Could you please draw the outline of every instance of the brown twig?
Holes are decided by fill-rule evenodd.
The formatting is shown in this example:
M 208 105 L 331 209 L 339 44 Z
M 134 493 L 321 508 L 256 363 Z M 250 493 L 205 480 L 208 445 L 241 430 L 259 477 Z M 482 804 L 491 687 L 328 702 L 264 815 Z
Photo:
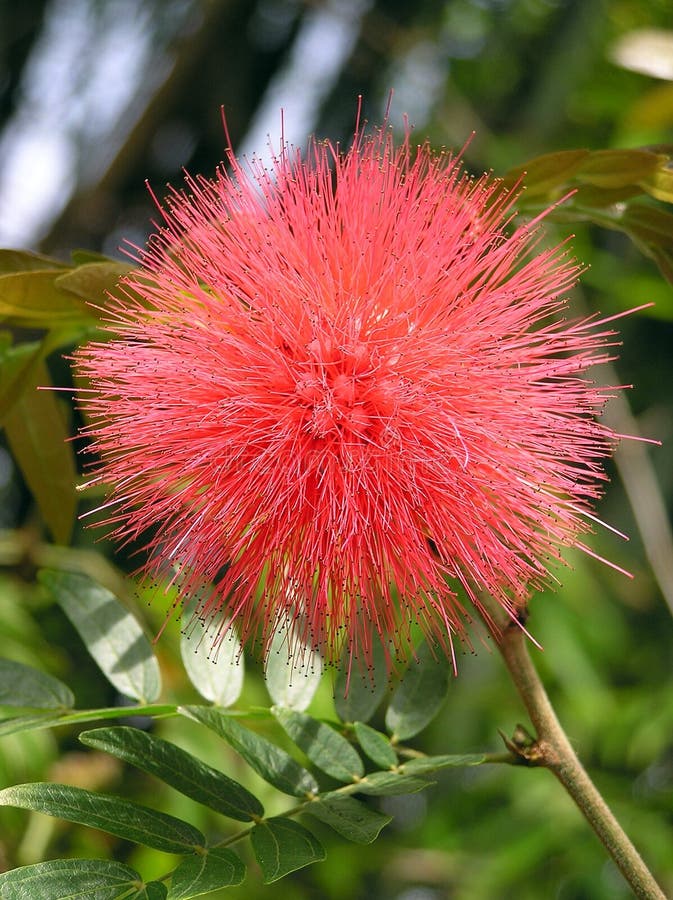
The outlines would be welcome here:
M 551 771 L 567 791 L 605 847 L 636 895 L 647 900 L 665 900 L 665 895 L 584 769 L 560 724 L 529 653 L 527 636 L 516 622 L 512 622 L 501 629 L 492 631 L 515 686 L 529 714 L 536 732 L 535 736 L 528 735 L 523 728 L 520 735 L 507 743 L 509 751 L 518 753 L 526 764 L 545 767 Z

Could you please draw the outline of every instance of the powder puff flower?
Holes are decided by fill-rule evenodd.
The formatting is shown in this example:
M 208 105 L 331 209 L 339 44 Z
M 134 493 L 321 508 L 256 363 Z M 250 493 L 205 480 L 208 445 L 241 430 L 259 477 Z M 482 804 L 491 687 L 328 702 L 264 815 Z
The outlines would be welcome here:
M 475 180 L 464 175 L 457 159 L 406 139 L 396 146 L 387 128 L 366 136 L 359 127 L 349 150 L 313 141 L 306 155 L 282 145 L 270 172 L 257 160 L 245 165 L 232 155 L 212 180 L 188 177 L 185 191 L 172 191 L 165 205 L 163 225 L 140 256 L 140 268 L 126 280 L 124 300 L 110 300 L 104 315 L 109 340 L 89 343 L 76 356 L 76 369 L 90 384 L 78 394 L 90 424 L 84 429 L 100 459 L 94 480 L 107 485 L 106 524 L 121 544 L 140 541 L 147 552 L 144 573 L 156 578 L 178 569 L 183 596 L 205 594 L 204 611 L 240 625 L 244 636 L 268 635 L 281 624 L 294 624 L 302 639 L 334 656 L 345 642 L 353 655 L 371 656 L 371 634 L 403 651 L 414 623 L 448 649 L 484 591 L 515 617 L 532 590 L 544 584 L 563 547 L 581 547 L 615 436 L 595 418 L 607 395 L 584 377 L 589 366 L 605 360 L 612 333 L 594 319 L 565 321 L 566 295 L 579 270 L 563 249 L 543 246 L 538 222 L 514 228 L 510 220 L 513 197 L 486 176 Z

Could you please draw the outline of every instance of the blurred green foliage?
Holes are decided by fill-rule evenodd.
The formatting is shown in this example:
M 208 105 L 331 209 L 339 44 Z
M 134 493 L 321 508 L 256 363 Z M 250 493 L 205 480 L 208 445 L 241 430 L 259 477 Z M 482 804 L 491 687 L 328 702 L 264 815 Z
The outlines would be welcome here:
M 82 119 L 69 126 L 83 174 L 75 174 L 57 216 L 43 226 L 32 242 L 66 261 L 73 246 L 113 255 L 123 236 L 142 244 L 154 212 L 143 181 L 180 183 L 180 166 L 210 174 L 224 151 L 218 108 L 224 104 L 234 147 L 239 144 L 268 92 L 290 65 L 304 30 L 321 10 L 332 9 L 352 24 L 352 46 L 315 104 L 311 125 L 318 135 L 346 140 L 352 131 L 357 93 L 364 94 L 367 118 L 380 121 L 391 86 L 396 92 L 391 115 L 396 127 L 407 110 L 420 138 L 459 148 L 476 132 L 464 153 L 470 169 L 501 174 L 540 154 L 567 149 L 617 149 L 673 143 L 673 82 L 620 65 L 620 46 L 639 29 L 672 29 L 671 0 L 422 0 L 415 4 L 394 0 L 331 5 L 284 0 L 105 3 L 34 1 L 0 6 L 0 109 L 5 116 L 3 140 L 35 105 L 29 77 L 55 15 L 102 25 L 112 9 L 140 17 L 150 38 L 148 66 L 136 75 L 139 103 L 118 124 L 112 153 L 101 149 L 110 138 Z M 534 654 L 563 723 L 584 762 L 665 888 L 673 892 L 673 620 L 649 560 L 650 538 L 644 539 L 616 469 L 598 515 L 632 537 L 628 544 L 600 529 L 591 546 L 635 575 L 633 581 L 584 556 L 571 554 L 557 590 L 534 598 L 529 628 L 544 649 Z M 546 771 L 496 766 L 442 771 L 432 792 L 376 800 L 379 810 L 394 817 L 377 842 L 365 847 L 343 842 L 318 823 L 310 824 L 330 849 L 326 860 L 264 888 L 253 865 L 247 882 L 214 896 L 248 898 L 283 896 L 287 900 L 510 900 L 615 900 L 631 894 L 568 798 Z M 77 524 L 72 551 L 54 547 L 12 457 L 12 436 L 0 453 L 0 621 L 3 656 L 46 670 L 73 686 L 79 707 L 112 706 L 120 700 L 94 667 L 67 618 L 34 579 L 35 569 L 73 552 L 78 567 L 114 589 L 119 578 L 109 545 Z M 627 397 L 642 433 L 664 443 L 650 452 L 665 510 L 670 511 L 673 494 L 673 292 L 656 267 L 628 238 L 589 219 L 572 227 L 574 252 L 589 268 L 572 303 L 608 314 L 653 301 L 655 307 L 622 320 L 620 359 L 606 380 L 635 385 Z M 0 787 L 32 779 L 60 781 L 119 794 L 188 820 L 209 835 L 223 827 L 203 807 L 98 751 L 83 751 L 72 726 L 12 735 L 0 741 Z M 464 650 L 443 711 L 416 740 L 417 747 L 430 754 L 495 751 L 524 715 L 496 651 L 476 636 L 474 654 Z M 158 878 L 172 863 L 164 853 L 123 843 L 97 832 L 12 809 L 0 811 L 0 869 L 60 856 L 111 856 Z M 230 774 L 260 797 L 269 815 L 281 812 L 279 796 L 214 736 L 181 719 L 160 720 L 155 732 Z M 171 621 L 157 644 L 165 684 L 162 701 L 196 702 L 179 657 L 179 623 Z M 76 336 L 59 331 L 44 355 L 55 383 L 70 383 L 60 352 Z M 259 668 L 247 672 L 242 703 L 268 704 Z M 317 717 L 333 715 L 329 671 L 310 710 Z M 164 626 L 165 608 L 156 601 L 142 611 L 152 634 Z M 45 341 L 45 330 L 11 321 L 17 340 Z M 56 414 L 69 434 L 78 422 L 77 413 L 60 398 Z M 96 72 L 96 45 L 81 46 L 81 72 Z M 68 536 L 60 518 L 65 498 L 48 522 L 57 538 Z M 99 154 L 104 168 L 85 173 L 84 161 Z M 76 290 L 62 295 L 68 309 L 81 309 Z M 569 230 L 558 215 L 553 238 L 565 237 Z M 82 495 L 80 512 L 97 505 L 94 497 Z M 153 63 L 163 76 L 144 84 Z M 131 561 L 116 556 L 115 563 L 129 570 Z M 370 723 L 384 730 L 381 712 Z M 76 106 L 76 82 L 69 103 Z

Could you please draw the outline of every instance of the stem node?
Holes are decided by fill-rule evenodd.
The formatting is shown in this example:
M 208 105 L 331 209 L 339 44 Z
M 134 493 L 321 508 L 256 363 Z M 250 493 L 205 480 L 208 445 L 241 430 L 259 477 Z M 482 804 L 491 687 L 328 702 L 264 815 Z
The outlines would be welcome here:
M 500 629 L 489 622 L 491 616 L 485 616 L 484 620 L 496 641 L 517 690 L 526 707 L 536 732 L 536 738 L 522 725 L 517 725 L 511 739 L 501 735 L 512 756 L 522 765 L 545 767 L 553 773 L 583 814 L 636 895 L 644 900 L 666 900 L 665 896 L 634 846 L 619 824 L 600 793 L 582 766 L 565 732 L 560 724 L 529 653 L 526 634 L 513 620 Z

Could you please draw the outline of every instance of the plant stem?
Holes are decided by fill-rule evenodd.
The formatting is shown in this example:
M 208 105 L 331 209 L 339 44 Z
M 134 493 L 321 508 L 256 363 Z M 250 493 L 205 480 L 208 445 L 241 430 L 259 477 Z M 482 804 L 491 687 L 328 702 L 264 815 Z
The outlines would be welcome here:
M 491 629 L 517 690 L 525 705 L 537 734 L 535 742 L 516 746 L 523 762 L 548 768 L 560 782 L 581 811 L 636 895 L 647 900 L 666 900 L 665 895 L 584 769 L 560 724 L 528 651 L 528 637 L 518 623 L 510 622 L 500 630 Z

